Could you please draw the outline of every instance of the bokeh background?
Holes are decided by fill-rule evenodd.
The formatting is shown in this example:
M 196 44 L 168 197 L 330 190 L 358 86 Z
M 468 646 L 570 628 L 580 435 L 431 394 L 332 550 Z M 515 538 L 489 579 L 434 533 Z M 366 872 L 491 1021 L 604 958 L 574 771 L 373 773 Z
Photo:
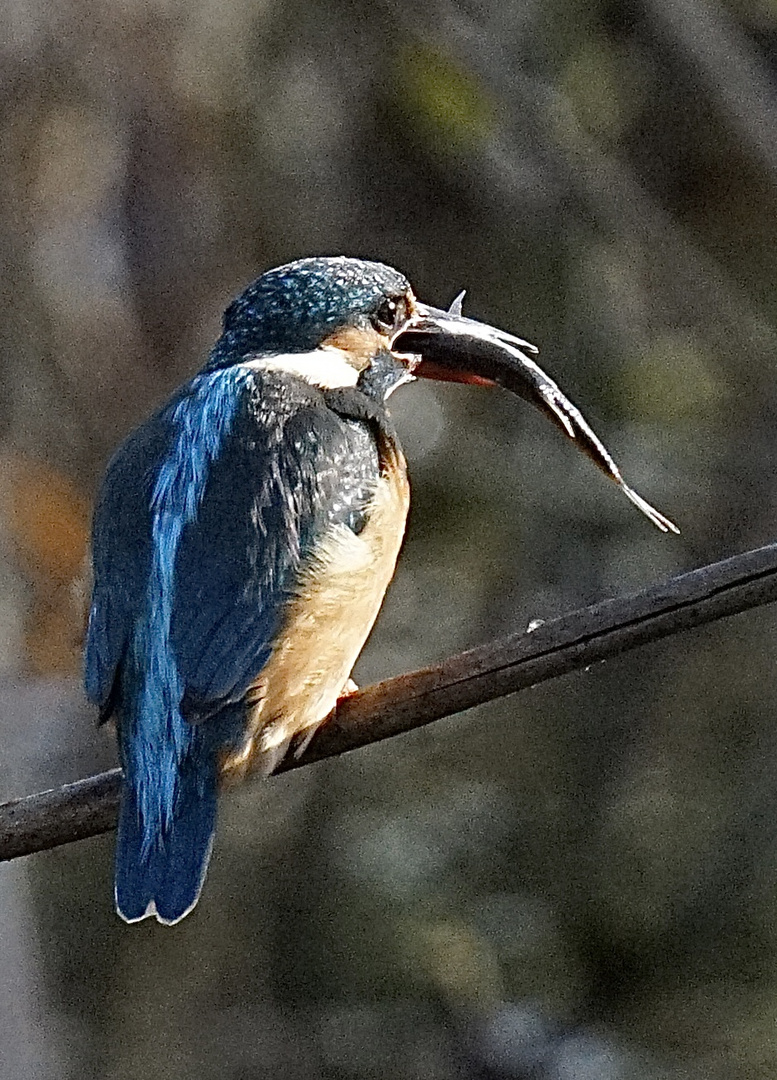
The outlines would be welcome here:
M 6 0 L 0 15 L 0 739 L 0 796 L 14 797 L 107 767 L 114 759 L 110 732 L 96 730 L 79 688 L 83 560 L 95 487 L 115 444 L 202 361 L 228 299 L 260 271 L 300 255 L 345 253 L 380 259 L 404 270 L 422 299 L 442 306 L 467 287 L 466 312 L 538 342 L 542 362 L 595 425 L 636 487 L 681 525 L 681 538 L 662 537 L 543 419 L 506 394 L 418 384 L 392 400 L 411 467 L 415 501 L 400 570 L 356 674 L 363 685 L 574 608 L 773 539 L 777 522 L 777 9 L 774 0 L 429 0 L 115 0 Z M 674 639 L 402 738 L 237 793 L 225 801 L 210 876 L 199 909 L 177 929 L 121 925 L 111 910 L 112 839 L 107 836 L 0 868 L 0 1076 L 11 1078 L 382 1080 L 740 1080 L 777 1076 L 777 626 L 768 608 Z

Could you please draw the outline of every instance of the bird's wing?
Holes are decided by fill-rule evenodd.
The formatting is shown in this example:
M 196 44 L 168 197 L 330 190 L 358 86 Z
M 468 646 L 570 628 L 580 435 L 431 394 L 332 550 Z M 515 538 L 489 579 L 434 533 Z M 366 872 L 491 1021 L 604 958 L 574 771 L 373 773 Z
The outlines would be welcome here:
M 148 585 L 148 570 L 151 559 L 151 496 L 153 488 L 153 465 L 166 452 L 168 442 L 164 425 L 157 416 L 135 432 L 120 447 L 109 464 L 95 508 L 92 538 L 94 580 L 84 659 L 85 688 L 88 696 L 100 709 L 101 720 L 108 720 L 114 709 L 120 663 L 126 652 L 132 627 L 139 614 Z
M 199 721 L 242 697 L 267 660 L 301 561 L 330 526 L 339 522 L 359 532 L 379 470 L 378 452 L 367 426 L 343 419 L 327 407 L 322 394 L 302 381 L 265 372 L 251 372 L 232 382 L 229 422 L 214 436 L 212 416 L 207 426 L 211 447 L 205 468 L 191 468 L 192 451 L 185 441 L 198 431 L 192 416 L 202 405 L 202 393 L 182 398 L 185 404 L 154 419 L 144 440 L 140 435 L 129 449 L 133 468 L 114 466 L 109 487 L 126 474 L 158 476 L 150 493 L 147 486 L 140 499 L 109 497 L 103 501 L 96 527 L 96 583 L 87 656 L 87 688 L 104 711 L 111 706 L 110 691 L 138 619 L 159 622 L 159 606 L 169 600 L 166 625 L 187 718 Z M 125 514 L 140 511 L 142 543 L 131 537 L 135 553 L 129 553 L 109 520 L 112 502 L 125 502 Z M 180 462 L 161 498 L 157 453 Z M 159 574 L 157 565 L 166 560 L 171 572 Z M 167 429 L 161 438 L 152 432 L 160 423 Z M 117 581 L 130 563 L 126 583 Z M 168 589 L 168 598 L 151 595 Z M 211 404 L 215 417 L 225 413 Z M 208 379 L 228 377 L 220 371 Z
M 193 720 L 241 698 L 267 660 L 282 619 L 284 604 L 292 593 L 300 563 L 332 525 L 340 522 L 358 532 L 379 473 L 378 449 L 367 427 L 345 421 L 326 406 L 322 394 L 301 381 L 259 373 L 250 385 L 233 430 L 212 468 L 196 521 L 183 534 L 177 559 L 171 637 L 174 653 L 185 688 L 185 713 Z

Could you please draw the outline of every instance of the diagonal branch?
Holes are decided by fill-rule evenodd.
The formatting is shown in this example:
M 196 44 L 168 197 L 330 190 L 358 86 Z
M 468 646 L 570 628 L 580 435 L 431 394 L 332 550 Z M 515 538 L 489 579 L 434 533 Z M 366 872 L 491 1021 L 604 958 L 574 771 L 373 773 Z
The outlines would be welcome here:
M 333 716 L 321 727 L 299 758 L 290 753 L 277 771 L 299 767 L 385 739 L 608 658 L 661 638 L 777 600 L 777 545 L 770 545 L 697 569 L 631 595 L 609 600 L 544 623 L 531 633 L 517 634 L 450 658 L 434 666 L 383 681 L 342 700 Z M 117 769 L 66 786 L 0 805 L 0 860 L 7 860 L 109 831 L 115 826 L 121 777 Z

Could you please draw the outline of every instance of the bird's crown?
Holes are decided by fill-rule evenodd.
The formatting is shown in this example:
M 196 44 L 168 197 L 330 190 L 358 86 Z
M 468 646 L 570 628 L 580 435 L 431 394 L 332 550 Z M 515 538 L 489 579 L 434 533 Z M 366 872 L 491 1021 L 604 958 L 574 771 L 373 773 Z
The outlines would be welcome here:
M 387 300 L 406 295 L 410 288 L 407 279 L 397 271 L 384 264 L 340 256 L 301 259 L 270 270 L 254 281 L 229 306 L 224 313 L 222 334 L 216 343 L 207 366 L 210 370 L 229 365 L 250 354 L 301 353 L 311 351 L 344 326 L 366 327 Z

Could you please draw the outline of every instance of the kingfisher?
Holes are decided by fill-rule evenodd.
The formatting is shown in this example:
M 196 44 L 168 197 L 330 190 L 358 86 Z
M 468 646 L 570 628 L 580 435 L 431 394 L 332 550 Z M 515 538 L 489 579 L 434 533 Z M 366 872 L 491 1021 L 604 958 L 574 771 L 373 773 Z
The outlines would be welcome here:
M 192 910 L 200 895 L 213 842 L 219 788 L 247 777 L 271 773 L 292 746 L 298 754 L 343 696 L 352 691 L 351 672 L 376 618 L 402 545 L 409 502 L 406 462 L 386 405 L 395 389 L 420 377 L 505 388 L 535 404 L 589 455 L 661 531 L 677 528 L 626 485 L 615 463 L 582 416 L 532 358 L 537 350 L 526 341 L 462 315 L 460 295 L 447 311 L 420 304 L 403 274 L 383 264 L 345 257 L 315 257 L 292 262 L 263 274 L 227 307 L 220 336 L 201 371 L 121 444 L 110 463 L 98 497 L 93 526 L 93 590 L 85 653 L 85 686 L 103 721 L 115 717 L 123 781 L 115 860 L 115 904 L 119 915 L 130 924 L 153 915 L 161 924 L 175 924 Z

